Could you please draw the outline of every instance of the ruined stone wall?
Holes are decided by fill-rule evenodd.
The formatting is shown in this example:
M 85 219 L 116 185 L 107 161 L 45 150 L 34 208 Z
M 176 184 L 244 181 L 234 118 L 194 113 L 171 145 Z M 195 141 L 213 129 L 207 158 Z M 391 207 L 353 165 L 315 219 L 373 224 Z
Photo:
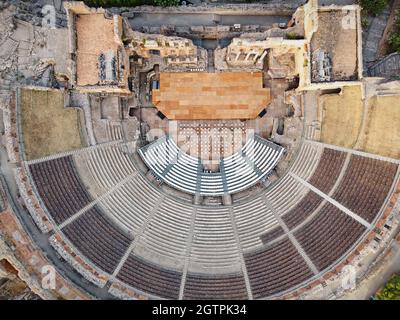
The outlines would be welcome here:
M 5 259 L 18 271 L 18 277 L 27 284 L 32 291 L 43 299 L 52 300 L 60 298 L 73 300 L 78 299 L 92 299 L 89 295 L 81 291 L 76 287 L 69 280 L 65 278 L 55 269 L 55 289 L 47 289 L 42 286 L 42 278 L 45 273 L 43 267 L 53 266 L 47 259 L 42 252 L 33 242 L 15 216 L 11 207 L 5 211 L 0 212 L 0 260 Z
M 211 3 L 202 3 L 198 5 L 170 7 L 148 6 L 140 6 L 132 8 L 128 7 L 113 8 L 107 9 L 111 12 L 119 14 L 125 17 L 133 17 L 135 13 L 197 13 L 199 12 L 221 14 L 237 14 L 260 15 L 291 15 L 298 8 L 299 4 L 293 1 L 285 2 L 276 0 L 276 1 L 269 3 L 249 3 L 227 4 L 223 4 L 219 3 L 215 4 Z
M 192 57 L 196 60 L 193 62 L 197 62 L 197 47 L 193 44 L 192 40 L 179 37 L 170 37 L 162 35 L 152 35 L 134 31 L 125 22 L 125 40 L 131 41 L 128 46 L 129 50 L 132 54 L 135 53 L 144 58 L 149 58 L 151 53 L 158 52 L 158 55 L 163 58 L 170 57 Z

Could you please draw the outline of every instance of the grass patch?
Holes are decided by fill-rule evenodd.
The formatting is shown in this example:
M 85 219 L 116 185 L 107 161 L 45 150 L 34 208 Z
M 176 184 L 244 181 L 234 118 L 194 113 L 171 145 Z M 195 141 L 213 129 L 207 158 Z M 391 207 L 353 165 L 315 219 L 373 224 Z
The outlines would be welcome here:
M 398 97 L 394 96 L 373 96 L 368 102 L 369 106 L 365 121 L 365 131 L 361 134 L 359 146 L 361 150 L 372 153 L 394 158 L 400 158 L 400 107 L 398 104 Z
M 325 143 L 348 148 L 352 148 L 356 143 L 362 123 L 363 106 L 361 98 L 361 90 L 360 86 L 350 86 L 346 87 L 343 87 L 341 95 L 335 94 L 330 94 L 320 97 L 322 106 L 323 114 L 321 133 L 321 141 Z
M 81 148 L 83 144 L 80 134 L 79 110 L 75 109 L 68 109 L 64 108 L 64 92 L 54 90 L 48 91 L 21 89 L 21 95 L 20 99 L 21 109 L 21 122 L 26 158 L 29 160 L 39 158 L 53 154 Z

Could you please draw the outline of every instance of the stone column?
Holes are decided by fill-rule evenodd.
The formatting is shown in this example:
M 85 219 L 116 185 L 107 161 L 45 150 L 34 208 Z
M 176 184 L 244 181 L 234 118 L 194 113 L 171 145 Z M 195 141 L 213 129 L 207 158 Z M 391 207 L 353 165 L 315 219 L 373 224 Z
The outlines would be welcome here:
M 265 50 L 262 55 L 261 54 L 260 60 L 263 60 L 267 54 L 268 52 L 268 50 Z
M 239 57 L 241 53 L 240 52 L 238 53 L 237 54 L 235 58 L 235 61 L 238 61 Z
M 255 62 L 259 56 L 258 52 L 257 54 L 256 52 L 255 55 L 253 59 L 253 62 Z

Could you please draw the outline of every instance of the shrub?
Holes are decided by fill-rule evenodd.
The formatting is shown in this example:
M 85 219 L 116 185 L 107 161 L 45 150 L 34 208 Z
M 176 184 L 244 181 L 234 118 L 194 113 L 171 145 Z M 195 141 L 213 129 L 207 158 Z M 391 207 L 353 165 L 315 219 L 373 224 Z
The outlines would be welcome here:
M 360 4 L 363 10 L 372 15 L 377 15 L 381 13 L 384 9 L 387 3 L 387 0 L 360 0 Z
M 286 33 L 286 38 L 291 40 L 302 39 L 302 37 L 295 32 L 291 31 L 293 32 L 290 32 Z
M 369 21 L 367 17 L 363 15 L 361 18 L 361 25 L 363 29 L 367 29 L 369 26 Z

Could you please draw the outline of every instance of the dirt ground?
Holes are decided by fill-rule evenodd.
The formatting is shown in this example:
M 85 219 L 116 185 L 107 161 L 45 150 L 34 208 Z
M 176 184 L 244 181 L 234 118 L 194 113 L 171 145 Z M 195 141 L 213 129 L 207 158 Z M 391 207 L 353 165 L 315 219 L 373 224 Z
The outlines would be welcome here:
M 78 15 L 76 23 L 77 45 L 77 81 L 78 85 L 95 85 L 99 82 L 98 71 L 98 58 L 100 54 L 112 51 L 116 55 L 118 48 L 118 44 L 115 40 L 114 27 L 114 21 L 111 19 L 106 19 L 103 14 L 92 14 L 90 15 Z
M 74 109 L 64 109 L 64 94 L 60 91 L 38 91 L 26 89 L 21 89 L 21 119 L 25 151 L 27 160 L 35 159 L 53 154 L 77 149 L 83 146 L 81 139 L 78 110 Z
M 343 87 L 341 94 L 328 94 L 320 97 L 320 106 L 322 106 L 322 119 L 321 142 L 349 148 L 353 147 L 357 140 L 361 126 L 363 111 L 363 104 L 361 98 L 361 86 L 353 86 L 349 87 Z
M 357 71 L 357 33 L 355 12 L 351 10 L 349 14 L 345 11 L 335 10 L 337 11 L 319 12 L 318 25 L 318 31 L 313 35 L 311 43 L 311 49 L 314 53 L 315 50 L 320 49 L 330 54 L 332 61 L 332 80 L 349 80 L 355 78 Z
M 361 135 L 360 146 L 363 151 L 369 152 L 381 155 L 400 159 L 400 113 L 399 96 L 375 96 L 369 100 L 369 108 L 366 120 L 365 132 Z

